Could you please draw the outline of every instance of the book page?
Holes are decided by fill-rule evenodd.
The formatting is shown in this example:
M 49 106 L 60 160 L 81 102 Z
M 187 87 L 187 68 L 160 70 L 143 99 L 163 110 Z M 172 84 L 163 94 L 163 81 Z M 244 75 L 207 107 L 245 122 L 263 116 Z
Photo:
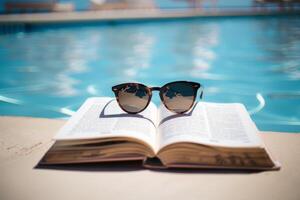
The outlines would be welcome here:
M 160 123 L 158 128 L 159 136 L 158 142 L 160 148 L 172 143 L 183 142 L 190 142 L 211 145 L 237 147 L 247 147 L 258 146 L 261 144 L 261 140 L 257 135 L 257 130 L 255 125 L 252 121 L 243 105 L 241 104 L 230 104 L 210 103 L 200 102 L 195 105 L 192 110 L 184 114 L 175 114 L 167 110 L 164 106 L 160 106 L 159 111 L 159 119 Z
M 259 146 L 261 142 L 259 137 L 257 135 L 258 131 L 255 125 L 251 119 L 245 107 L 241 104 L 236 103 L 228 104 L 222 104 L 206 103 L 205 108 L 206 106 L 206 111 L 211 134 L 210 138 L 210 142 L 217 144 L 222 144 L 228 146 L 243 146 L 241 147 L 250 146 Z
M 158 110 L 159 114 L 158 119 L 159 117 L 159 122 L 158 131 L 159 137 L 158 136 L 159 149 L 171 143 L 175 143 L 180 141 L 195 142 L 200 142 L 204 139 L 210 139 L 210 134 L 208 124 L 206 117 L 205 107 L 204 104 L 199 103 L 194 106 L 190 111 L 184 114 L 179 114 L 173 113 L 165 108 L 162 104 Z
M 121 110 L 117 102 L 114 98 L 100 98 L 89 98 L 71 118 L 55 137 L 56 140 L 68 140 L 89 139 L 109 137 L 132 137 L 143 141 L 152 146 L 155 146 L 156 130 L 155 124 L 157 115 L 157 107 L 151 102 L 144 111 L 138 114 L 129 114 Z

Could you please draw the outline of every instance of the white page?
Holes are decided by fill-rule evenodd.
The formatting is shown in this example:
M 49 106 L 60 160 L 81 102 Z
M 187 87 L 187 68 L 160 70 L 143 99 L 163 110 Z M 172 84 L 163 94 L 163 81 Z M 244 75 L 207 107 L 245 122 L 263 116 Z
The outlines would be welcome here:
M 192 110 L 184 114 L 179 114 L 173 113 L 168 110 L 162 105 L 160 106 L 158 111 L 159 113 L 159 121 L 160 121 L 158 129 L 159 134 L 159 138 L 158 142 L 160 148 L 171 143 L 182 142 L 180 141 L 195 142 L 201 142 L 205 138 L 209 139 L 210 136 L 208 124 L 206 118 L 206 116 L 204 104 L 199 103 L 192 108 Z
M 156 129 L 155 125 L 157 109 L 153 103 L 150 103 L 144 111 L 136 115 L 128 114 L 121 110 L 116 100 L 111 98 L 105 98 L 102 97 L 98 98 L 89 98 L 71 118 L 55 137 L 54 139 L 59 140 L 93 139 L 95 138 L 112 137 L 133 137 L 141 140 L 155 147 L 156 133 Z
M 240 147 L 246 147 L 259 146 L 261 143 L 261 139 L 256 135 L 257 131 L 256 127 L 250 118 L 242 104 L 228 104 L 210 103 L 200 102 L 195 105 L 193 109 L 186 114 L 180 115 L 172 113 L 162 106 L 159 109 L 159 119 L 164 123 L 161 123 L 158 129 L 159 135 L 159 147 L 161 148 L 169 144 L 179 142 L 192 142 L 196 143 L 221 146 Z
M 217 103 L 219 104 L 213 103 L 205 103 L 206 112 L 210 129 L 211 136 L 210 138 L 210 142 L 218 145 L 218 144 L 226 146 L 258 146 L 261 144 L 261 140 L 257 135 L 258 131 L 255 125 L 249 116 L 245 108 L 242 104 L 237 103 L 225 104 Z

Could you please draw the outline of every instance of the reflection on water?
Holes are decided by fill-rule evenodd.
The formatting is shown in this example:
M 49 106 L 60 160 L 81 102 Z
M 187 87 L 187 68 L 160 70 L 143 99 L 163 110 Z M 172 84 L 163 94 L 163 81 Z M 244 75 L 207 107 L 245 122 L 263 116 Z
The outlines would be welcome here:
M 103 44 L 102 48 L 97 51 L 101 53 L 98 55 L 104 59 L 101 60 L 110 75 L 120 77 L 124 77 L 124 81 L 128 80 L 133 81 L 137 75 L 150 66 L 151 55 L 153 43 L 155 42 L 155 38 L 150 34 L 144 31 L 143 32 L 143 27 L 132 28 L 122 27 L 118 28 L 114 27 L 106 29 L 101 32 L 103 40 Z
M 262 21 L 257 25 L 261 28 L 268 27 L 268 30 L 278 30 L 275 32 L 267 34 L 273 37 L 264 37 L 261 34 L 258 38 L 260 42 L 260 48 L 263 48 L 266 53 L 264 59 L 268 60 L 277 61 L 273 64 L 276 65 L 270 70 L 276 73 L 280 74 L 284 73 L 291 79 L 300 80 L 300 58 L 299 54 L 300 50 L 300 27 L 298 19 L 282 19 L 278 20 L 266 20 Z
M 72 114 L 88 96 L 113 96 L 111 86 L 124 82 L 136 81 L 151 86 L 160 86 L 175 80 L 190 80 L 198 82 L 204 85 L 204 97 L 205 101 L 228 102 L 240 102 L 245 104 L 260 129 L 267 130 L 287 131 L 300 132 L 300 108 L 300 54 L 300 19 L 296 17 L 265 18 L 205 19 L 197 19 L 181 21 L 133 23 L 125 23 L 103 24 L 63 28 L 59 27 L 38 28 L 33 27 L 33 31 L 6 35 L 0 35 L 0 61 L 2 65 L 0 69 L 0 115 L 23 115 L 47 117 L 64 117 Z M 159 103 L 158 95 L 154 95 L 154 102 Z M 23 102 L 16 105 L 12 102 Z
M 28 86 L 27 89 L 33 92 L 51 94 L 61 96 L 71 96 L 78 95 L 79 91 L 76 87 L 80 82 L 80 80 L 73 77 L 71 75 L 85 73 L 88 69 L 87 62 L 97 58 L 97 53 L 94 51 L 98 49 L 94 45 L 98 45 L 99 38 L 98 34 L 85 33 L 94 36 L 84 38 L 84 40 L 78 40 L 77 34 L 69 34 L 51 31 L 47 32 L 17 35 L 18 36 L 12 38 L 7 36 L 1 39 L 1 47 L 6 50 L 7 57 L 2 56 L 7 69 L 15 71 L 4 77 L 4 83 L 10 83 L 10 86 Z M 85 48 L 85 44 L 90 44 L 94 44 L 87 48 Z

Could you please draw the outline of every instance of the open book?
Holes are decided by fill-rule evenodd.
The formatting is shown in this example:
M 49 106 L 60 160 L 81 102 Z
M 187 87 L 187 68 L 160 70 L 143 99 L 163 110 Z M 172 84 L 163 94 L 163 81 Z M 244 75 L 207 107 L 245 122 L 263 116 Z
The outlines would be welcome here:
M 198 102 L 191 110 L 184 114 L 175 114 L 167 110 L 163 105 L 157 107 L 152 103 L 142 112 L 138 114 L 128 114 L 120 109 L 115 99 L 103 97 L 89 98 L 62 128 L 54 138 L 55 142 L 42 159 L 40 164 L 55 164 L 101 162 L 125 161 L 134 160 L 144 160 L 144 167 L 210 168 L 264 169 L 279 169 L 279 163 L 272 158 L 266 149 L 257 129 L 243 105 L 236 103 L 214 103 Z

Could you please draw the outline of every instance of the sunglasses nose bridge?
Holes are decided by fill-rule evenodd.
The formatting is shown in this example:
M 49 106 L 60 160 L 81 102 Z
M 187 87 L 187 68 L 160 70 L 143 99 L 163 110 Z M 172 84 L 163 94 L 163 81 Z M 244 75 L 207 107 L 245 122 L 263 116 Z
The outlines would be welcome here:
M 151 87 L 150 90 L 153 91 L 160 91 L 161 88 L 159 87 Z
M 159 96 L 162 102 L 164 102 L 164 101 L 161 91 L 161 87 L 150 87 L 150 91 L 152 92 L 153 91 L 158 91 L 159 92 Z M 152 94 L 152 93 L 151 92 L 151 94 Z

